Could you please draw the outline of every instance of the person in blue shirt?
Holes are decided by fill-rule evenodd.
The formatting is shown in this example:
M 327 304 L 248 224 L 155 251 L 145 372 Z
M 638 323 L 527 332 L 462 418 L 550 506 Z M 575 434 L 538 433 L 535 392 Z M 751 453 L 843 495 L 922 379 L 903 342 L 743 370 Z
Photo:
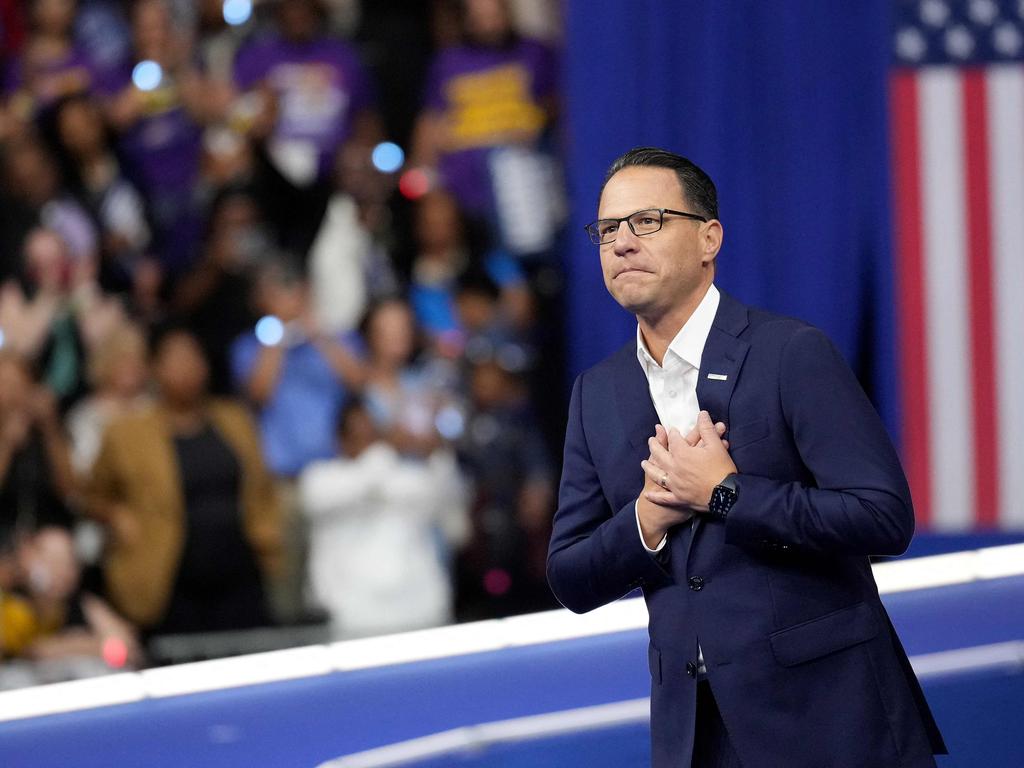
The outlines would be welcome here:
M 423 196 L 417 203 L 415 215 L 415 230 L 418 252 L 413 265 L 409 289 L 409 299 L 417 321 L 430 341 L 443 351 L 453 345 L 460 346 L 467 330 L 460 321 L 456 305 L 458 286 L 466 275 L 491 281 L 497 290 L 502 315 L 508 324 L 521 331 L 527 331 L 536 321 L 534 303 L 526 274 L 513 256 L 503 249 L 490 247 L 469 235 L 463 213 L 454 197 L 445 190 L 437 189 Z
M 334 454 L 334 427 L 348 388 L 361 385 L 361 364 L 347 348 L 340 336 L 331 337 L 320 333 L 308 308 L 308 284 L 297 267 L 282 259 L 275 259 L 259 269 L 255 287 L 255 303 L 263 317 L 254 330 L 239 337 L 231 347 L 231 366 L 236 387 L 258 411 L 267 462 L 272 471 L 284 478 L 294 478 L 311 460 L 327 458 Z
M 340 336 L 328 336 L 319 330 L 310 308 L 308 284 L 299 267 L 285 258 L 273 258 L 257 269 L 253 302 L 263 316 L 252 331 L 240 336 L 232 345 L 230 357 L 235 386 L 257 411 L 267 465 L 279 478 L 278 490 L 284 512 L 286 531 L 286 553 L 284 573 L 276 591 L 270 595 L 278 621 L 298 620 L 304 613 L 303 580 L 306 547 L 305 533 L 297 506 L 295 479 L 310 462 L 335 455 L 335 424 L 349 390 L 361 388 L 365 377 L 364 366 L 348 349 Z

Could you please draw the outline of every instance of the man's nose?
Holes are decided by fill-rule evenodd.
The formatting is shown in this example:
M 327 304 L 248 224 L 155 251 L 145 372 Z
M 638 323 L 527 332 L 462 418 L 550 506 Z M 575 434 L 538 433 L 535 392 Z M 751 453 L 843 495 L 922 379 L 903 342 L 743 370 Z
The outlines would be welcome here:
M 615 253 L 620 256 L 635 251 L 638 244 L 638 239 L 632 230 L 627 221 L 622 221 L 619 225 L 613 247 Z

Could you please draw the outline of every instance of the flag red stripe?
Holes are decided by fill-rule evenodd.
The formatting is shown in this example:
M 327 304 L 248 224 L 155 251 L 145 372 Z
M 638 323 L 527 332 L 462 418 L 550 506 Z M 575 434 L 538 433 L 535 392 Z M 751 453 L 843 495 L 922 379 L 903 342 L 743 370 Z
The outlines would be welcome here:
M 895 190 L 896 269 L 899 325 L 900 370 L 902 409 L 902 435 L 904 459 L 919 524 L 927 527 L 931 517 L 929 423 L 925 323 L 925 294 L 923 260 L 923 222 L 922 217 L 918 91 L 914 74 L 909 71 L 895 71 L 891 81 L 891 106 L 893 133 L 893 163 Z
M 967 69 L 963 75 L 963 114 L 966 196 L 969 322 L 971 358 L 969 364 L 972 389 L 973 424 L 968 425 L 964 435 L 973 441 L 975 466 L 976 524 L 980 527 L 993 527 L 998 523 L 999 502 L 998 453 L 999 439 L 996 409 L 997 400 L 996 383 L 997 371 L 994 351 L 991 206 L 988 128 L 985 73 L 983 69 Z

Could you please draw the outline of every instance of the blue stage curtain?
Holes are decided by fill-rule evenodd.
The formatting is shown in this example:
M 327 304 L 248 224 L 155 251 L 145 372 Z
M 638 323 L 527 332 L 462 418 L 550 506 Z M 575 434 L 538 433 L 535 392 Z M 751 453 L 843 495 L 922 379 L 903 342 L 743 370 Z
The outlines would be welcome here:
M 718 259 L 718 285 L 744 301 L 804 319 L 824 329 L 843 351 L 896 437 L 895 316 L 891 240 L 887 91 L 891 0 L 839 3 L 816 0 L 601 0 L 566 0 L 566 86 L 567 174 L 574 218 L 567 247 L 569 350 L 572 376 L 609 353 L 635 333 L 635 322 L 605 294 L 596 250 L 580 227 L 595 217 L 597 193 L 606 168 L 615 157 L 633 146 L 654 145 L 680 152 L 704 168 L 717 183 L 726 241 Z

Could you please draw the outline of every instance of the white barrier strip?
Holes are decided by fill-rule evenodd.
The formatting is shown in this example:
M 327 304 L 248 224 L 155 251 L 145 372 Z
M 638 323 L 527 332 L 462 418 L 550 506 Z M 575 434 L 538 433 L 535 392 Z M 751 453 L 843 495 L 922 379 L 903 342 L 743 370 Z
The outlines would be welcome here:
M 885 594 L 971 582 L 976 581 L 1024 574 L 1024 543 L 1003 546 L 876 564 L 873 569 L 880 593 Z
M 461 751 L 478 750 L 500 743 L 536 739 L 606 727 L 649 721 L 649 699 L 643 698 L 458 728 L 333 759 L 321 764 L 317 768 L 396 768 L 414 761 L 441 757 Z M 1008 642 L 920 655 L 910 660 L 921 680 L 954 673 L 975 672 L 990 669 L 1024 670 L 1024 642 Z
M 15 690 L 0 693 L 0 720 L 14 720 L 141 701 L 148 696 L 140 674 L 122 673 L 102 677 L 70 681 Z
M 334 759 L 321 764 L 318 768 L 388 768 L 402 765 L 414 760 L 422 760 L 471 749 L 478 750 L 494 744 L 548 737 L 606 727 L 636 723 L 646 723 L 649 719 L 649 698 L 641 698 L 601 705 L 517 718 L 458 728 Z
M 152 698 L 181 695 L 321 675 L 332 672 L 371 668 L 580 638 L 646 628 L 648 618 L 644 600 L 620 600 L 581 616 L 563 609 L 502 619 L 442 627 L 433 629 L 179 665 L 74 682 L 0 692 L 0 722 Z M 881 595 L 1024 574 L 1024 543 L 878 564 L 873 569 Z
M 496 649 L 501 645 L 502 620 L 489 620 L 459 625 L 454 625 L 403 633 L 334 643 L 329 646 L 332 664 L 337 669 L 343 671 L 368 668 L 462 655 Z
M 323 675 L 334 671 L 329 652 L 325 646 L 307 646 L 263 653 L 148 669 L 139 673 L 147 696 L 159 698 Z
M 912 665 L 919 678 L 926 679 L 955 673 L 972 672 L 1001 669 L 1010 672 L 1024 670 L 1024 641 L 1010 641 L 987 645 L 918 655 L 911 658 Z
M 562 609 L 494 620 L 455 625 L 386 636 L 339 642 L 330 646 L 334 667 L 341 671 L 360 669 L 455 656 L 606 634 L 643 628 L 647 625 L 646 604 L 641 600 L 620 600 L 582 615 L 577 615 Z

